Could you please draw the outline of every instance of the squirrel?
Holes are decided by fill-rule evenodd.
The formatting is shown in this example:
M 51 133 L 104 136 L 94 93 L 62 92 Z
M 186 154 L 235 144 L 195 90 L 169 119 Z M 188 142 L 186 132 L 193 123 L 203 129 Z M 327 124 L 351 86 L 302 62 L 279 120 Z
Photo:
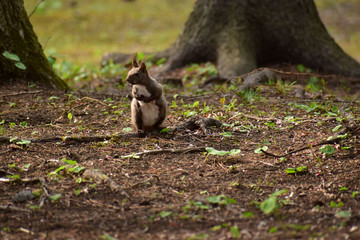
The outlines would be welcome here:
M 148 74 L 144 60 L 139 64 L 137 61 L 135 56 L 132 62 L 132 68 L 128 73 L 126 81 L 132 85 L 132 91 L 131 114 L 131 121 L 135 131 L 137 131 L 140 136 L 145 132 L 158 131 L 167 114 L 167 103 L 163 92 L 163 88 L 161 84 Z

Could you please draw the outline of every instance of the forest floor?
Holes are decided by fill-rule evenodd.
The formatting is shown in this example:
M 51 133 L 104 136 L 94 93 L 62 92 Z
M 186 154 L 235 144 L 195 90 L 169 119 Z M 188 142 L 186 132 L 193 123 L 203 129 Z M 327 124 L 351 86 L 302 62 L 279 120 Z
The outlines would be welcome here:
M 0 86 L 0 239 L 360 239 L 360 141 L 359 134 L 360 106 L 358 89 L 341 86 L 330 87 L 308 76 L 291 74 L 259 86 L 255 90 L 239 91 L 236 85 L 212 86 L 203 91 L 195 86 L 188 89 L 165 87 L 169 107 L 168 116 L 164 124 L 169 130 L 142 138 L 131 133 L 129 91 L 128 87 L 106 91 L 88 91 L 64 92 L 52 90 L 33 84 L 10 84 Z M 220 127 L 201 126 L 196 129 L 173 131 L 169 128 L 185 122 L 194 117 L 215 118 L 224 125 Z M 297 95 L 298 84 L 291 84 L 295 79 L 304 83 L 304 94 Z M 184 71 L 178 71 L 179 78 L 183 78 Z

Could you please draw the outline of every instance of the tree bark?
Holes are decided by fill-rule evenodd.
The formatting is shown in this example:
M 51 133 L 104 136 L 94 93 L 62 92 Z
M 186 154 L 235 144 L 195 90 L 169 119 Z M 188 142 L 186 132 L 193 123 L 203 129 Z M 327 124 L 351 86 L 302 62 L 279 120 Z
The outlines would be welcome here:
M 360 64 L 345 53 L 336 43 L 328 33 L 319 16 L 313 0 L 293 0 L 289 1 L 279 0 L 198 0 L 185 26 L 184 31 L 171 47 L 160 54 L 168 57 L 167 69 L 171 70 L 185 65 L 189 63 L 196 63 L 210 61 L 217 65 L 220 75 L 226 77 L 241 75 L 262 66 L 278 63 L 302 64 L 315 70 L 347 76 L 360 77 Z
M 45 84 L 55 88 L 63 89 L 67 89 L 66 83 L 56 75 L 44 54 L 41 46 L 34 31 L 26 13 L 23 0 L 13 0 L 9 1 L 5 0 L 1 0 L 0 3 L 0 83 L 3 82 L 3 83 L 12 81 L 23 80 L 37 82 Z M 2 54 L 6 51 L 16 55 L 20 58 L 20 62 L 26 66 L 25 70 L 19 68 L 15 66 L 15 63 L 19 61 L 9 59 Z

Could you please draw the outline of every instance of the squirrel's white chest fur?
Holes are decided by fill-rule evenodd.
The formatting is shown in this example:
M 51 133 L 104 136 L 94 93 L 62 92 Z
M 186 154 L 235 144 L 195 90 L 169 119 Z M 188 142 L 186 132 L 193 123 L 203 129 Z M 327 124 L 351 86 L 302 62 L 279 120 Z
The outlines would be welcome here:
M 159 106 L 157 106 L 155 102 L 157 100 L 154 100 L 150 102 L 145 103 L 144 101 L 139 101 L 137 100 L 139 103 L 142 114 L 142 119 L 144 126 L 152 126 L 158 121 L 159 113 Z M 142 95 L 146 97 L 148 97 L 151 95 L 148 91 L 145 86 L 141 85 L 135 85 L 136 89 L 137 87 L 138 95 Z

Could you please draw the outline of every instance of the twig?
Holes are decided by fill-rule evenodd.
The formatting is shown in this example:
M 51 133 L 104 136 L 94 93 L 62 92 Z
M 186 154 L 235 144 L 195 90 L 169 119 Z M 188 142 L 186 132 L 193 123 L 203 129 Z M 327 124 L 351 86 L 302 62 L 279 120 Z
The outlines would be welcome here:
M 132 154 L 124 156 L 121 157 L 124 158 L 132 156 L 139 156 L 139 157 L 144 155 L 151 154 L 172 153 L 180 153 L 185 154 L 183 153 L 198 152 L 205 152 L 207 148 L 203 147 L 187 147 L 189 148 L 173 149 L 168 149 L 150 150 L 145 150 L 145 151 Z
M 80 101 L 84 100 L 88 100 L 96 102 L 104 106 L 109 106 L 107 104 L 97 99 L 92 98 L 88 97 L 84 97 L 80 99 Z
M 40 179 L 41 185 L 43 192 L 43 193 L 40 199 L 39 208 L 42 208 L 45 203 L 46 200 L 49 199 L 50 199 L 50 195 L 47 183 L 45 179 L 41 177 Z
M 147 184 L 147 182 L 149 182 L 155 178 L 156 178 L 159 183 L 160 181 L 160 180 L 158 176 L 154 175 L 151 176 L 151 177 L 143 181 L 139 182 L 136 183 L 131 186 L 131 188 L 133 188 L 143 184 Z
M 28 139 L 16 139 L 16 142 L 23 140 L 27 140 L 33 143 L 56 142 L 61 141 L 62 141 L 66 143 L 70 143 L 73 142 L 77 143 L 96 142 L 101 142 L 107 140 L 109 140 L 115 138 L 126 138 L 137 137 L 137 135 L 135 134 L 127 133 L 125 134 L 114 135 L 100 136 L 90 136 L 70 137 L 65 136 L 63 137 L 44 138 Z M 10 141 L 11 138 L 7 137 L 0 137 L 0 143 L 7 144 L 12 144 Z
M 38 178 L 25 178 L 21 179 L 17 178 L 10 178 L 12 179 L 6 178 L 0 178 L 0 182 L 7 183 L 17 182 L 28 183 L 39 183 L 40 181 L 40 179 Z
M 30 213 L 32 212 L 31 210 L 17 207 L 10 205 L 0 205 L 0 209 L 5 211 L 7 210 L 14 211 L 18 211 Z
M 37 91 L 26 91 L 14 93 L 3 95 L 0 96 L 1 98 L 4 97 L 15 96 L 27 94 L 35 94 L 43 92 L 41 91 L 43 90 L 39 90 Z
M 242 113 L 238 113 L 240 114 L 237 114 L 234 116 L 229 119 L 231 119 L 238 116 L 243 116 L 249 119 L 251 119 L 259 121 L 276 121 L 274 122 L 278 121 L 278 119 L 271 117 L 267 118 L 263 118 L 247 114 Z
M 46 0 L 41 0 L 35 7 L 29 15 L 28 17 L 29 19 L 32 15 L 37 9 L 41 3 L 45 1 Z

